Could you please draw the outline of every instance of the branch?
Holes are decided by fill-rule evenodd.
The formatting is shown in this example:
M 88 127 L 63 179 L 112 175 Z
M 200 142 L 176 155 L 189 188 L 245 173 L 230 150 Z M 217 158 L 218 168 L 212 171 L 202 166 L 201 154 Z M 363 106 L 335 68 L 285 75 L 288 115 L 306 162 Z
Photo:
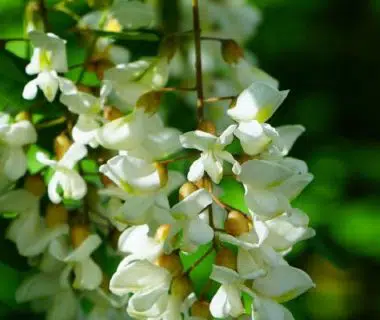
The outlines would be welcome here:
M 203 120 L 204 116 L 204 98 L 203 85 L 202 72 L 201 49 L 201 31 L 200 27 L 199 8 L 198 0 L 192 0 L 193 18 L 194 39 L 195 43 L 196 63 L 195 61 L 196 73 L 196 77 L 197 99 L 197 116 L 199 124 Z

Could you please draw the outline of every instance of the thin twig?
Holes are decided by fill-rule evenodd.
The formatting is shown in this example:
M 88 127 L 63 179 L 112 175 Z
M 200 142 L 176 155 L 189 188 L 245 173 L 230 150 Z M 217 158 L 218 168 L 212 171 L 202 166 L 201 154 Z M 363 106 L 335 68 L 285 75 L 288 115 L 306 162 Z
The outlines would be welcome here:
M 196 261 L 195 262 L 191 267 L 184 272 L 184 275 L 188 276 L 206 257 L 214 251 L 214 247 L 212 246 Z
M 156 91 L 166 92 L 170 92 L 183 91 L 187 92 L 190 91 L 195 91 L 198 89 L 195 87 L 190 88 L 174 87 L 163 87 L 165 88 L 161 88 Z
M 213 103 L 226 100 L 233 100 L 237 98 L 237 96 L 226 96 L 222 97 L 214 97 L 208 98 L 203 101 L 206 103 Z
M 201 31 L 200 27 L 199 8 L 198 0 L 192 0 L 193 18 L 194 39 L 195 45 L 196 63 L 195 61 L 196 71 L 196 77 L 197 99 L 197 114 L 198 122 L 202 122 L 204 115 L 204 97 L 203 86 L 202 71 L 201 48 Z
M 45 128 L 47 128 L 64 123 L 68 120 L 67 119 L 65 116 L 63 116 L 56 119 L 40 123 L 35 125 L 35 127 L 37 130 Z
M 48 19 L 48 11 L 45 2 L 45 0 L 39 0 L 39 8 L 41 15 L 42 21 L 46 32 L 50 30 L 50 27 Z
M 227 39 L 215 37 L 203 37 L 202 35 L 201 40 L 206 41 L 213 41 L 222 42 L 226 40 L 227 40 Z

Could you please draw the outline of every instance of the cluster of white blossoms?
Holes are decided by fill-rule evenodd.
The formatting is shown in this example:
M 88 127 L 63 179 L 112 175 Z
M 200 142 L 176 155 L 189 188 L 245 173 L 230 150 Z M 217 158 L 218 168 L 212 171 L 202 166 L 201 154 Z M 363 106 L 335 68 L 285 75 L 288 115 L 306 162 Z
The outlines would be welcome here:
M 41 164 L 41 172 L 36 175 L 26 174 L 28 162 L 25 153 L 27 145 L 38 143 L 37 133 L 32 120 L 14 120 L 6 114 L 0 114 L 0 212 L 17 214 L 7 230 L 6 237 L 14 242 L 20 255 L 27 257 L 36 272 L 25 279 L 16 292 L 17 302 L 29 302 L 35 312 L 45 312 L 48 320 L 89 319 L 205 320 L 212 319 L 292 320 L 292 314 L 281 304 L 295 298 L 315 285 L 305 272 L 289 265 L 285 257 L 298 242 L 314 236 L 307 215 L 290 204 L 313 179 L 305 162 L 288 156 L 290 149 L 305 129 L 299 125 L 273 127 L 267 122 L 287 97 L 289 91 L 279 91 L 277 82 L 243 58 L 243 50 L 231 38 L 235 36 L 240 43 L 247 38 L 260 18 L 258 11 L 239 0 L 234 6 L 227 1 L 200 0 L 203 39 L 193 30 L 195 41 L 207 41 L 207 28 L 214 42 L 220 35 L 221 52 L 216 53 L 227 63 L 230 76 L 224 76 L 224 82 L 237 90 L 226 105 L 223 97 L 214 99 L 219 107 L 217 120 L 208 109 L 207 99 L 197 95 L 205 114 L 198 115 L 198 127 L 193 131 L 181 133 L 178 129 L 167 127 L 159 114 L 160 100 L 165 91 L 176 91 L 166 87 L 171 75 L 180 73 L 182 78 L 193 77 L 194 69 L 179 71 L 177 51 L 165 37 L 158 55 L 129 62 L 129 51 L 105 37 L 97 37 L 88 58 L 108 61 L 106 69 L 97 73 L 102 83 L 96 91 L 64 77 L 67 70 L 66 41 L 54 34 L 35 29 L 28 33 L 34 51 L 25 73 L 37 76 L 24 86 L 24 99 L 36 99 L 39 88 L 48 102 L 57 101 L 64 110 L 66 130 L 54 138 L 54 155 L 38 151 L 34 160 Z M 156 25 L 154 3 L 117 0 L 107 10 L 90 12 L 79 21 L 79 29 L 116 33 Z M 227 177 L 242 185 L 247 212 L 243 212 L 219 199 L 221 193 L 229 193 L 219 185 Z M 212 271 L 206 283 L 193 283 L 192 272 L 212 257 Z M 198 252 L 206 252 L 189 267 L 184 267 L 184 257 L 191 257 Z M 94 162 L 99 172 L 88 174 L 83 164 L 85 160 Z M 110 272 L 107 261 L 119 259 L 118 267 Z M 191 95 L 202 90 L 202 83 L 196 82 L 196 89 L 185 90 Z M 179 161 L 185 163 L 185 172 L 172 165 Z M 85 312 L 81 306 L 84 302 L 90 302 L 91 308 Z M 206 59 L 204 77 L 211 77 Z M 232 144 L 241 146 L 239 154 L 233 152 Z M 188 1 L 181 1 L 184 10 L 190 10 Z M 204 87 L 207 96 L 213 91 Z

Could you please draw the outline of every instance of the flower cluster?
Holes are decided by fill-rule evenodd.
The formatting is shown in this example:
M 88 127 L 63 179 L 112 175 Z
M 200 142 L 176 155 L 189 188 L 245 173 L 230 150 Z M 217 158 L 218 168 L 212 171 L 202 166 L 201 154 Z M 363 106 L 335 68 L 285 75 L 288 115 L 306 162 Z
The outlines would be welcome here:
M 192 28 L 184 18 L 183 30 L 192 29 L 190 41 L 187 32 L 164 37 L 158 56 L 129 61 L 130 51 L 104 36 L 158 25 L 154 3 L 118 0 L 107 8 L 89 13 L 80 19 L 77 28 L 92 44 L 83 68 L 95 68 L 101 85 L 91 88 L 69 79 L 65 40 L 54 34 L 35 29 L 29 24 L 29 39 L 34 51 L 25 73 L 37 77 L 26 84 L 22 95 L 26 99 L 38 99 L 38 87 L 48 102 L 58 103 L 64 114 L 64 131 L 52 139 L 54 154 L 39 151 L 34 156 L 40 167 L 38 174 L 26 174 L 28 163 L 25 146 L 38 143 L 34 117 L 20 119 L 0 114 L 0 212 L 16 215 L 5 236 L 14 243 L 20 255 L 27 257 L 36 272 L 24 280 L 15 295 L 18 302 L 29 302 L 36 312 L 46 312 L 47 319 L 115 319 L 196 320 L 217 318 L 282 320 L 294 318 L 281 303 L 294 299 L 315 285 L 305 272 L 289 265 L 285 258 L 295 244 L 314 235 L 306 214 L 290 204 L 313 179 L 305 162 L 288 156 L 290 149 L 305 129 L 299 125 L 273 127 L 267 122 L 287 97 L 289 91 L 279 91 L 277 81 L 252 65 L 243 56 L 243 50 L 234 39 L 243 42 L 260 19 L 260 14 L 242 1 L 201 1 L 201 7 L 194 1 L 194 11 L 201 17 L 202 37 L 197 23 Z M 195 130 L 183 133 L 166 125 L 160 113 L 161 97 L 167 91 L 185 91 L 190 95 L 198 93 L 198 124 Z M 174 38 L 188 48 L 190 65 L 196 61 L 195 88 L 166 87 L 171 76 L 184 79 L 195 72 L 186 62 L 180 62 L 180 47 L 167 40 Z M 221 201 L 224 179 L 232 179 L 243 187 L 246 209 Z M 206 283 L 195 283 L 191 274 L 208 260 L 212 270 Z M 85 313 L 80 306 L 82 301 L 91 302 L 92 309 Z M 232 93 L 227 97 L 218 96 L 226 85 Z M 190 11 L 189 1 L 180 1 L 182 11 Z M 118 261 L 118 267 L 110 271 L 108 260 Z M 225 72 L 222 78 L 210 81 L 221 69 Z M 91 163 L 96 169 L 90 173 L 85 163 Z M 215 46 L 200 46 L 203 40 Z M 190 266 L 184 266 L 187 259 L 193 260 Z M 209 57 L 220 56 L 220 63 Z M 217 101 L 216 107 L 207 103 Z

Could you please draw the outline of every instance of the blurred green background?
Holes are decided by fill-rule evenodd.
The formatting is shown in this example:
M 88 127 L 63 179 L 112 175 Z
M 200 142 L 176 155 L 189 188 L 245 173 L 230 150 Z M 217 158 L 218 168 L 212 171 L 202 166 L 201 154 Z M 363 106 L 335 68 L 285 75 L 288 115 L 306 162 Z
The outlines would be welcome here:
M 294 204 L 310 214 L 311 225 L 318 231 L 316 237 L 297 246 L 290 256 L 291 263 L 308 270 L 318 287 L 288 305 L 297 320 L 333 320 L 380 319 L 380 163 L 380 132 L 379 127 L 380 107 L 377 100 L 380 95 L 380 44 L 380 0 L 345 1 L 341 0 L 255 0 L 251 1 L 263 12 L 263 22 L 247 45 L 257 56 L 260 67 L 281 81 L 281 89 L 291 89 L 291 94 L 272 120 L 275 125 L 301 123 L 308 129 L 294 148 L 291 155 L 306 160 L 316 179 Z M 0 38 L 19 36 L 22 29 L 22 12 L 23 0 L 0 0 Z M 0 264 L 0 302 L 17 309 L 6 288 L 18 283 L 19 275 L 12 272 L 6 264 Z M 11 265 L 15 266 L 25 262 L 14 252 L 0 250 L 0 261 L 12 261 Z M 0 96 L 10 95 L 0 78 Z M 70 19 L 59 20 L 54 24 L 69 25 Z M 76 53 L 78 61 L 83 60 L 84 53 Z M 5 228 L 7 222 L 1 221 L 1 230 Z M 11 244 L 2 241 L 1 246 Z
M 277 124 L 292 123 L 302 123 L 307 129 L 305 134 L 297 143 L 291 154 L 306 160 L 315 179 L 295 203 L 310 215 L 312 225 L 317 231 L 317 236 L 298 247 L 292 255 L 291 262 L 306 269 L 317 284 L 316 288 L 290 305 L 296 319 L 335 320 L 368 319 L 380 319 L 380 291 L 378 287 L 380 280 L 380 137 L 379 122 L 380 110 L 378 101 L 380 82 L 379 73 L 380 1 L 363 0 L 357 1 L 331 0 L 254 0 L 255 4 L 263 11 L 263 22 L 249 45 L 258 58 L 261 67 L 279 80 L 282 89 L 291 89 L 291 94 L 272 120 Z

